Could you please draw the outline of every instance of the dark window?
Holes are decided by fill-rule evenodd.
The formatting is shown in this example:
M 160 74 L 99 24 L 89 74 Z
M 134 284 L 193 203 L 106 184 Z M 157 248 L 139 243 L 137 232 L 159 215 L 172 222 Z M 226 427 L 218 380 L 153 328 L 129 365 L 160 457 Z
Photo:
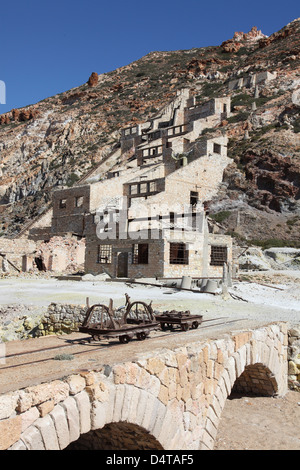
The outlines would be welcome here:
M 219 154 L 221 154 L 221 145 L 220 145 L 216 143 L 214 143 L 213 146 L 213 152 Z
M 170 230 L 174 230 L 175 224 L 175 214 L 174 212 L 170 212 L 169 216 L 170 218 Z
M 148 264 L 148 260 L 149 246 L 148 244 L 135 244 L 133 245 L 132 264 Z
M 104 264 L 110 264 L 112 261 L 112 245 L 98 245 L 97 262 L 97 263 Z
M 170 264 L 180 264 L 184 265 L 189 264 L 189 254 L 185 244 L 183 243 L 170 243 Z
M 59 208 L 62 209 L 66 208 L 67 202 L 67 200 L 65 199 L 61 199 L 59 203 Z
M 197 204 L 198 200 L 198 192 L 191 191 L 190 194 L 190 204 L 193 206 Z
M 223 266 L 223 264 L 227 262 L 227 247 L 225 246 L 211 246 L 211 257 L 210 264 L 214 266 Z

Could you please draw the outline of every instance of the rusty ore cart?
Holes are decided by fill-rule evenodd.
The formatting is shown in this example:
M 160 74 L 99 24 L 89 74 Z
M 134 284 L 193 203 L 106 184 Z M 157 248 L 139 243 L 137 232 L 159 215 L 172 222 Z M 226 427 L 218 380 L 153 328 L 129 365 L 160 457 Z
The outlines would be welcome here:
M 166 330 L 168 329 L 172 330 L 176 326 L 181 328 L 181 330 L 186 331 L 190 329 L 190 328 L 195 329 L 202 323 L 203 317 L 202 315 L 191 315 L 189 311 L 179 311 L 172 310 L 174 311 L 167 311 L 160 314 L 155 315 L 155 319 L 159 322 L 162 330 Z
M 144 340 L 149 335 L 150 331 L 158 327 L 159 323 L 155 319 L 151 304 L 147 304 L 139 301 L 131 302 L 129 297 L 126 293 L 126 303 L 123 309 L 113 310 L 113 301 L 110 299 L 109 307 L 103 304 L 96 304 L 88 308 L 84 322 L 79 328 L 80 332 L 91 334 L 92 339 L 101 341 L 101 337 L 108 338 L 118 337 L 121 343 L 128 343 L 131 339 L 135 337 L 139 340 Z

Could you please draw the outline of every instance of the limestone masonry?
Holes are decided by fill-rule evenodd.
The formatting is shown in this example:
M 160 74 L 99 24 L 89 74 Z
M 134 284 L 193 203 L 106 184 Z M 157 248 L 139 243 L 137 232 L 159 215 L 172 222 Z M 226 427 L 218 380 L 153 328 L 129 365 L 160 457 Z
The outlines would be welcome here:
M 116 450 L 124 444 L 124 429 L 129 431 L 126 445 L 135 440 L 143 448 L 172 450 L 212 449 L 223 407 L 233 388 L 247 393 L 252 392 L 267 396 L 285 395 L 287 387 L 287 328 L 285 324 L 278 323 L 254 330 L 234 332 L 229 336 L 215 340 L 199 341 L 174 349 L 164 349 L 141 355 L 136 361 L 105 365 L 99 370 L 82 371 L 57 380 L 12 391 L 0 396 L 0 450 L 54 450 L 65 449 L 76 440 L 76 448 L 93 448 L 94 440 L 101 441 L 107 449 L 107 439 L 114 439 L 109 443 Z

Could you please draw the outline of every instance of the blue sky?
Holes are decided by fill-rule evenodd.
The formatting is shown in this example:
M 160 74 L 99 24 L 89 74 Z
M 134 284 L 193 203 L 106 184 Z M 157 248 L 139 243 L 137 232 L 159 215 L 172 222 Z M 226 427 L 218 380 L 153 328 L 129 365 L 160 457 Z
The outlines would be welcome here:
M 6 104 L 0 104 L 0 115 L 12 109 L 35 103 L 43 99 L 85 83 L 92 72 L 105 73 L 136 60 L 152 51 L 165 51 L 217 45 L 232 37 L 235 31 L 248 32 L 252 26 L 257 26 L 264 34 L 269 35 L 278 30 L 300 15 L 299 1 L 293 0 L 265 0 L 246 2 L 235 0 L 220 1 L 198 0 L 149 0 L 108 1 L 94 0 L 53 0 L 49 2 L 38 0 L 16 0 L 9 2 L 2 2 L 0 13 L 1 48 L 0 79 L 6 85 Z

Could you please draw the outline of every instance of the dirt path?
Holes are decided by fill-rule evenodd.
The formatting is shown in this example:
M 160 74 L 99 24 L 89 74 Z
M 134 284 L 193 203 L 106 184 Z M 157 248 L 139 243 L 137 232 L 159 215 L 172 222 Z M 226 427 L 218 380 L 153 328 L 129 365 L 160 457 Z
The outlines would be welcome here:
M 289 391 L 284 397 L 280 398 L 258 397 L 245 397 L 228 399 L 225 405 L 219 427 L 214 450 L 300 450 L 300 392 Z

